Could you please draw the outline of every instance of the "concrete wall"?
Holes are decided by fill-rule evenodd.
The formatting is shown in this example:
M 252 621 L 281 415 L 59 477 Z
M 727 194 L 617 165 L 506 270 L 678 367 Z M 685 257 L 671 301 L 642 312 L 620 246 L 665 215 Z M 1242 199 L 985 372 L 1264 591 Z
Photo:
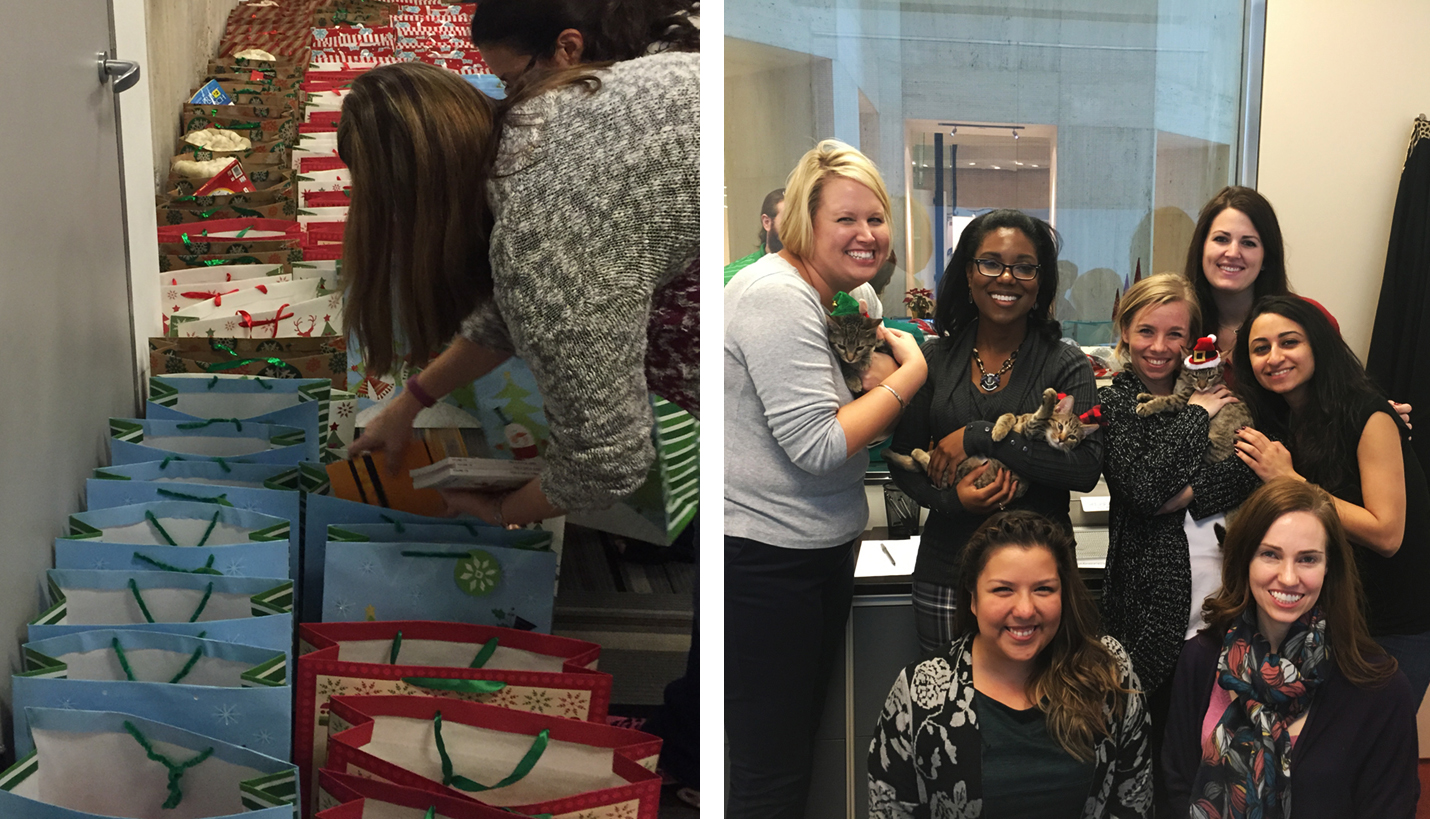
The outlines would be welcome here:
M 1347 343 L 1363 358 L 1368 351 L 1399 180 L 1415 115 L 1430 114 L 1430 88 L 1423 80 L 1430 72 L 1430 55 L 1422 46 L 1430 27 L 1430 5 L 1418 0 L 1372 0 L 1352 5 L 1330 0 L 1273 0 L 1268 3 L 1258 189 L 1275 205 L 1286 241 L 1288 270 L 1294 289 L 1325 304 L 1337 318 Z
M 146 71 L 150 97 L 150 118 L 153 136 L 154 187 L 167 178 L 170 158 L 175 154 L 180 108 L 191 96 L 192 89 L 205 79 L 204 72 L 210 58 L 215 55 L 230 11 L 238 5 L 239 0 L 144 0 L 148 41 L 149 60 Z

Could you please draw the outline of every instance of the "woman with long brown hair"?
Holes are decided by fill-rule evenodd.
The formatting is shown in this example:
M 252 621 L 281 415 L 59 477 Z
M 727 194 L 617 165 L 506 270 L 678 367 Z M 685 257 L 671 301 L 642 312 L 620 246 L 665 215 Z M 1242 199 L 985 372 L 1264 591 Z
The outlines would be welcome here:
M 1175 677 L 1162 756 L 1174 816 L 1359 817 L 1414 817 L 1419 789 L 1414 701 L 1407 680 L 1370 636 L 1362 613 L 1362 594 L 1356 562 L 1332 497 L 1316 485 L 1287 477 L 1272 479 L 1248 498 L 1225 535 L 1222 587 L 1204 606 L 1207 628 L 1185 645 Z
M 423 362 L 451 342 L 366 429 L 352 451 L 385 450 L 391 463 L 407 444 L 416 412 L 515 354 L 529 366 L 541 392 L 551 437 L 541 477 L 508 494 L 446 491 L 448 504 L 498 525 L 522 524 L 570 511 L 604 508 L 632 493 L 644 480 L 653 461 L 651 391 L 698 414 L 697 308 L 698 262 L 698 54 L 670 52 L 612 64 L 560 62 L 534 67 L 498 105 L 454 74 L 413 62 L 381 67 L 355 79 L 338 127 L 339 154 L 352 171 L 352 200 L 344 248 L 345 320 L 360 342 L 369 369 L 386 373 L 403 347 L 410 361 Z
M 1028 816 L 1145 817 L 1151 814 L 1152 788 L 1145 702 L 1128 656 L 1114 639 L 1100 636 L 1096 608 L 1078 573 L 1072 538 L 1061 525 L 1029 511 L 1010 511 L 993 516 L 974 534 L 963 551 L 956 627 L 959 635 L 943 655 L 905 668 L 893 684 L 868 752 L 870 819 L 906 819 L 917 816 Z

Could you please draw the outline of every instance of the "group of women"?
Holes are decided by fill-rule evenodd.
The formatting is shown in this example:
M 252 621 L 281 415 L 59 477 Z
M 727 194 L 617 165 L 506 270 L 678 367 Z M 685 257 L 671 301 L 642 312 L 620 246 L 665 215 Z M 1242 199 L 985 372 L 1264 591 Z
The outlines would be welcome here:
M 791 174 L 786 194 L 785 249 L 741 270 L 725 289 L 726 697 L 731 817 L 803 817 L 822 696 L 851 604 L 853 553 L 868 516 L 863 487 L 867 445 L 891 433 L 893 451 L 928 450 L 927 470 L 890 472 L 898 486 L 930 510 L 913 576 L 913 600 L 924 661 L 909 666 L 893 685 L 869 750 L 870 816 L 1292 816 L 1413 816 L 1418 790 L 1414 716 L 1430 678 L 1430 550 L 1423 524 L 1430 497 L 1399 412 L 1372 386 L 1324 307 L 1289 293 L 1279 226 L 1269 203 L 1251 188 L 1227 187 L 1202 209 L 1184 271 L 1147 277 L 1122 294 L 1116 322 L 1124 368 L 1099 392 L 1082 352 L 1063 342 L 1050 307 L 1056 297 L 1058 237 L 1047 223 L 1013 210 L 990 211 L 966 226 L 939 286 L 933 337 L 920 349 L 898 330 L 880 329 L 893 355 L 872 365 L 859 394 L 846 388 L 824 328 L 835 294 L 868 281 L 889 250 L 888 197 L 876 168 L 853 148 L 828 140 L 809 152 Z M 1068 511 L 1070 490 L 1091 490 L 1104 473 L 1112 498 L 1101 622 L 1077 572 Z M 994 442 L 991 423 L 1002 413 L 1032 413 L 1048 387 L 1073 398 L 1074 412 L 1103 426 L 1066 452 L 1016 432 Z M 1202 335 L 1197 361 L 1222 358 L 1227 385 L 1193 394 L 1180 411 L 1138 415 L 1143 399 L 1172 394 L 1185 356 Z M 1211 419 L 1238 400 L 1251 412 L 1229 458 L 1207 460 Z M 956 467 L 971 455 L 997 459 L 1003 466 L 984 465 L 955 480 Z

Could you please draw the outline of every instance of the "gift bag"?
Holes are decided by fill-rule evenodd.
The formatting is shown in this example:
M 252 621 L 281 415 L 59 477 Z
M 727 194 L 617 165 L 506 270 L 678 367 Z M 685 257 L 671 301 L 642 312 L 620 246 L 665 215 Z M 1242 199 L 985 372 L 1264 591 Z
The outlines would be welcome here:
M 37 641 L 102 627 L 110 627 L 188 635 L 291 652 L 293 642 L 292 582 L 281 578 L 257 578 L 155 571 L 51 570 L 46 573 L 49 607 L 28 625 L 28 640 Z
M 305 460 L 314 461 L 337 459 L 322 443 L 330 421 L 334 421 L 331 404 L 332 386 L 328 379 L 264 379 L 258 376 L 227 375 L 177 375 L 151 375 L 148 382 L 149 398 L 145 413 L 150 420 L 188 421 L 219 417 L 301 428 L 306 434 Z M 346 425 L 349 431 L 343 449 L 352 439 L 350 413 Z
M 222 338 L 149 338 L 150 370 L 152 374 L 199 373 L 207 374 L 224 373 L 262 376 L 272 378 L 328 378 L 336 390 L 346 390 L 348 381 L 345 336 L 315 336 L 273 340 L 261 340 Z M 305 271 L 318 275 L 333 275 L 315 271 Z
M 119 816 L 141 819 L 292 819 L 298 799 L 295 767 L 286 761 L 156 721 L 118 712 L 35 708 L 27 716 L 34 749 L 0 775 L 0 815 L 8 819 L 83 819 Z
M 223 495 L 215 495 L 212 501 L 200 500 L 204 496 L 188 495 L 190 499 L 170 499 L 89 510 L 69 516 L 69 534 L 55 540 L 55 568 L 68 569 L 156 570 L 261 577 L 285 577 L 296 560 L 297 532 L 290 520 L 234 507 Z
M 609 706 L 611 676 L 594 670 L 601 648 L 593 643 L 514 630 L 454 623 L 385 622 L 311 623 L 300 625 L 296 679 L 295 758 L 310 786 L 315 772 L 327 759 L 329 703 L 333 696 L 348 694 L 427 695 L 467 699 L 509 708 L 604 724 Z
M 642 732 L 457 700 L 415 696 L 339 696 L 331 701 L 328 769 L 377 778 L 405 786 L 463 795 L 476 801 L 526 814 L 564 814 L 587 810 L 597 817 L 633 816 L 637 819 L 657 819 L 661 779 L 654 771 L 662 740 Z
M 162 460 L 170 456 L 203 456 L 211 458 L 241 459 L 245 462 L 294 465 L 305 459 L 307 434 L 300 428 L 227 419 L 211 419 L 203 421 L 183 421 L 110 418 L 111 462 L 116 465 Z
M 291 689 L 287 684 L 285 655 L 278 650 L 165 633 L 107 629 L 97 629 L 25 644 L 22 648 L 24 670 L 12 678 L 17 756 L 32 751 L 25 715 L 25 707 L 65 707 L 83 710 L 112 709 L 163 722 L 286 760 L 291 752 Z
M 318 773 L 317 813 L 314 819 L 427 819 L 430 808 L 432 819 L 515 819 L 516 815 L 504 809 L 492 807 L 461 798 L 321 769 Z
M 283 304 L 270 309 L 257 309 L 250 311 L 236 311 L 231 315 L 204 318 L 176 325 L 171 316 L 170 333 L 182 337 L 200 338 L 212 336 L 274 339 L 318 335 L 337 335 L 343 333 L 342 316 L 342 294 L 334 292 L 330 295 Z
M 471 543 L 380 542 L 346 539 L 338 526 L 328 527 L 323 580 L 323 620 L 329 622 L 374 618 L 384 620 L 430 619 L 489 625 L 508 625 L 545 633 L 551 632 L 558 555 L 549 549 L 533 549 L 519 544 L 541 537 L 549 544 L 550 534 L 489 529 L 474 536 Z

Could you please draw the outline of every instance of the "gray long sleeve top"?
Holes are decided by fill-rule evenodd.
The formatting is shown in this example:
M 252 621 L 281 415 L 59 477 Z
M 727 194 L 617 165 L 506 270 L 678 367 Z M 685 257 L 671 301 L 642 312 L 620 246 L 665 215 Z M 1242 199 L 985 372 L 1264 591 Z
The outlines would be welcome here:
M 1071 529 L 1068 507 L 1071 489 L 1089 491 L 1096 485 L 1101 467 L 1103 436 L 1100 430 L 1087 437 L 1072 452 L 1063 452 L 1014 432 L 996 444 L 991 437 L 993 422 L 1003 413 L 1023 414 L 1037 410 L 1043 390 L 1050 387 L 1074 397 L 1074 410 L 1081 414 L 1098 402 L 1094 377 L 1085 355 L 1076 347 L 1047 339 L 1037 331 L 1030 331 L 1018 349 L 1018 358 L 1004 390 L 990 395 L 981 392 L 970 382 L 971 354 L 977 330 L 976 321 L 953 337 L 931 339 L 922 346 L 930 374 L 923 388 L 909 401 L 909 408 L 896 428 L 890 448 L 905 455 L 916 447 L 925 449 L 961 427 L 965 428 L 964 449 L 968 455 L 982 455 L 998 459 L 1029 483 L 1028 493 L 1007 506 L 1039 512 Z M 916 580 L 950 586 L 957 585 L 958 564 L 964 544 L 987 516 L 965 511 L 953 487 L 938 491 L 925 474 L 890 469 L 892 481 L 930 512 L 922 537 L 914 574 Z
M 846 438 L 835 414 L 852 399 L 828 342 L 825 313 L 816 290 L 802 280 L 790 264 L 773 253 L 741 270 L 724 289 L 724 394 L 725 534 L 788 548 L 827 548 L 851 541 L 866 528 L 868 513 L 863 484 L 869 458 L 865 450 L 848 457 Z
M 648 333 L 652 315 L 694 323 L 693 287 L 699 244 L 699 54 L 671 52 L 618 63 L 598 73 L 603 86 L 595 94 L 571 85 L 530 99 L 509 113 L 488 194 L 495 221 L 490 239 L 495 296 L 465 320 L 461 335 L 481 345 L 512 352 L 529 366 L 540 389 L 551 437 L 540 485 L 551 502 L 569 511 L 606 508 L 641 486 L 655 457 L 652 441 L 653 412 L 648 400 Z M 691 335 L 690 343 L 659 351 L 661 362 L 685 395 L 698 393 L 698 351 Z

